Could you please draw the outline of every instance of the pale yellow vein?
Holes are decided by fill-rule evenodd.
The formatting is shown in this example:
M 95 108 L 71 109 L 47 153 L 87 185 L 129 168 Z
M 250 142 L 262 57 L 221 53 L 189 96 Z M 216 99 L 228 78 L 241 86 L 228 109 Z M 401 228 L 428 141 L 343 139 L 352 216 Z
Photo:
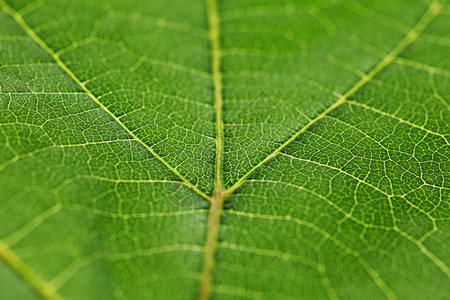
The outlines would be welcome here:
M 52 300 L 61 300 L 63 299 L 57 292 L 55 287 L 49 283 L 45 281 L 30 267 L 17 256 L 14 252 L 7 244 L 0 240 L 0 258 L 18 274 L 22 277 L 24 281 L 28 284 L 41 296 L 45 299 Z
M 214 101 L 216 132 L 216 149 L 215 172 L 215 190 L 214 195 L 210 202 L 210 208 L 207 226 L 207 233 L 206 242 L 204 250 L 204 258 L 199 291 L 199 299 L 205 300 L 209 298 L 211 287 L 211 271 L 214 265 L 214 256 L 217 246 L 217 240 L 220 223 L 220 217 L 222 210 L 224 198 L 221 174 L 221 166 L 223 158 L 223 123 L 222 108 L 223 104 L 222 91 L 222 75 L 220 70 L 221 66 L 220 33 L 220 21 L 218 13 L 216 0 L 206 0 L 208 18 L 210 42 L 211 46 L 211 68 L 214 90 Z
M 145 147 L 151 154 L 159 160 L 189 187 L 204 198 L 209 200 L 211 198 L 208 196 L 191 183 L 149 146 L 145 143 L 130 130 L 126 127 L 124 123 L 105 106 L 87 87 L 68 67 L 59 57 L 33 30 L 25 21 L 20 14 L 19 14 L 4 2 L 1 0 L 0 5 L 5 12 L 12 17 L 23 30 L 44 50 L 53 58 L 58 66 L 67 73 L 76 84 L 80 86 L 91 99 L 109 115 L 129 134 L 139 143 Z
M 293 136 L 281 145 L 264 159 L 257 164 L 236 182 L 234 185 L 224 192 L 226 197 L 230 194 L 246 181 L 246 180 L 253 172 L 264 164 L 269 160 L 279 154 L 282 150 L 296 139 L 300 135 L 310 128 L 314 124 L 322 119 L 339 106 L 347 101 L 347 99 L 367 83 L 371 81 L 377 74 L 394 61 L 401 52 L 407 48 L 410 44 L 414 42 L 427 26 L 438 14 L 444 5 L 438 1 L 433 1 L 430 5 L 428 9 L 415 25 L 410 30 L 404 38 L 370 71 L 365 75 L 353 86 L 344 94 L 339 96 L 338 100 L 335 102 L 293 135 Z

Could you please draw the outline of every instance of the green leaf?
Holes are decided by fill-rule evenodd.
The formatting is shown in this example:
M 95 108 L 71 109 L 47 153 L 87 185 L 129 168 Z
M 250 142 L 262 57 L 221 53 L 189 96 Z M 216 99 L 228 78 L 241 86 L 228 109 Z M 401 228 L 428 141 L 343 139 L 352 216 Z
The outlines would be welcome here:
M 444 299 L 450 296 L 450 55 L 450 5 L 441 0 L 317 1 L 206 0 L 130 1 L 0 0 L 0 288 L 3 299 L 328 299 Z

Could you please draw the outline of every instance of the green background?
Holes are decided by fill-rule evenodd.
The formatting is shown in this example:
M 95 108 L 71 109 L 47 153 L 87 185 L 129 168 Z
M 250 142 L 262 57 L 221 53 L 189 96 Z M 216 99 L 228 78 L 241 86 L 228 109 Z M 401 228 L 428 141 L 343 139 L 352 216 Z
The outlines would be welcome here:
M 189 299 L 198 297 L 207 236 L 209 203 L 215 187 L 217 121 L 224 121 L 221 175 L 224 189 L 236 187 L 225 201 L 220 215 L 209 297 L 215 299 L 448 299 L 450 292 L 450 113 L 450 6 L 442 1 L 381 0 L 353 1 L 300 1 L 222 0 L 213 9 L 218 17 L 219 36 L 210 36 L 211 6 L 202 1 L 136 1 L 1 0 L 0 5 L 0 270 L 0 289 L 3 299 L 112 299 Z M 223 100 L 221 120 L 217 119 L 212 45 L 212 38 L 220 42 L 220 70 Z

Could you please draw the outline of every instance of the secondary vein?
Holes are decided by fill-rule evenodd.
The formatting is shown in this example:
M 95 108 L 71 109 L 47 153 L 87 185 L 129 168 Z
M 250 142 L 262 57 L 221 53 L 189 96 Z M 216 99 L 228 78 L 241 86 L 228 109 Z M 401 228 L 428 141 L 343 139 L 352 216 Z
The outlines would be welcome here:
M 0 240 L 0 258 L 18 274 L 22 277 L 24 281 L 32 287 L 42 298 L 50 300 L 62 300 L 63 298 L 57 293 L 56 288 L 49 283 L 45 281 L 31 268 L 16 255 L 9 247 L 9 246 Z
M 220 21 L 218 13 L 216 0 L 206 0 L 209 30 L 211 53 L 211 68 L 214 91 L 214 103 L 216 131 L 216 148 L 215 171 L 215 188 L 214 195 L 210 202 L 210 208 L 207 226 L 207 232 L 202 273 L 201 278 L 199 294 L 199 299 L 204 300 L 209 298 L 211 287 L 211 273 L 214 263 L 214 257 L 217 246 L 217 241 L 220 223 L 220 217 L 225 197 L 223 190 L 221 174 L 221 167 L 223 159 L 223 118 L 222 75 L 220 70 L 221 66 L 220 33 Z
M 246 180 L 253 172 L 264 164 L 269 160 L 279 154 L 282 149 L 283 149 L 297 138 L 301 134 L 307 130 L 314 124 L 326 116 L 332 111 L 342 104 L 347 102 L 348 97 L 352 96 L 357 91 L 364 85 L 372 80 L 375 75 L 376 75 L 395 60 L 399 54 L 409 46 L 413 42 L 417 39 L 417 38 L 434 18 L 438 15 L 443 6 L 442 1 L 435 0 L 430 5 L 428 9 L 406 35 L 381 61 L 344 94 L 339 96 L 338 100 L 331 105 L 315 118 L 313 119 L 273 152 L 255 166 L 237 181 L 234 185 L 224 192 L 224 197 L 227 197 L 246 181 Z
M 68 67 L 59 57 L 33 30 L 25 21 L 20 14 L 9 6 L 2 0 L 0 0 L 0 5 L 5 12 L 12 17 L 23 30 L 44 50 L 54 59 L 56 63 L 76 84 L 80 86 L 89 97 L 102 109 L 109 115 L 135 140 L 142 145 L 156 158 L 160 161 L 177 176 L 181 180 L 183 184 L 190 188 L 198 194 L 209 201 L 210 201 L 210 197 L 205 194 L 189 181 L 159 155 L 149 146 L 145 143 L 130 130 L 126 127 L 124 123 L 107 108 L 87 87 Z

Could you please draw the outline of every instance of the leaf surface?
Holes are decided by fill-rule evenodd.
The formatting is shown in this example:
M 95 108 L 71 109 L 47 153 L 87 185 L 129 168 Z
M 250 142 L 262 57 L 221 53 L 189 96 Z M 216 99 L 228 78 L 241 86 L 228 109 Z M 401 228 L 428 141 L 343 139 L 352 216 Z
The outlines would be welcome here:
M 1 0 L 0 25 L 0 240 L 0 288 L 7 299 L 172 299 L 176 298 L 249 299 L 445 299 L 450 293 L 450 162 L 450 59 L 450 6 L 443 1 L 183 1 L 125 1 Z

